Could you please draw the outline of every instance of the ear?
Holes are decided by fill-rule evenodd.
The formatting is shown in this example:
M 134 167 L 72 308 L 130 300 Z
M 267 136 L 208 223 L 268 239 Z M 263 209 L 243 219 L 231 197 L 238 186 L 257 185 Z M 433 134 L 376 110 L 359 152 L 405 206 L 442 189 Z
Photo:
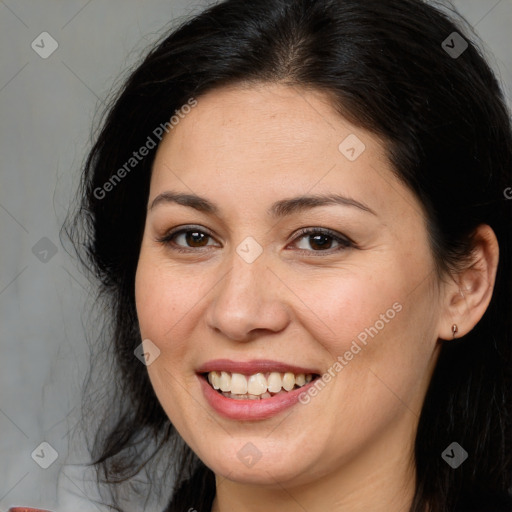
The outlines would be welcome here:
M 441 316 L 438 336 L 442 339 L 449 340 L 463 336 L 473 329 L 484 314 L 490 302 L 494 287 L 499 257 L 499 246 L 494 232 L 490 226 L 483 224 L 476 229 L 473 238 L 473 248 L 470 262 L 466 268 L 452 276 L 452 281 L 446 285 L 444 292 L 444 312 Z M 452 327 L 455 323 L 458 331 L 453 335 Z

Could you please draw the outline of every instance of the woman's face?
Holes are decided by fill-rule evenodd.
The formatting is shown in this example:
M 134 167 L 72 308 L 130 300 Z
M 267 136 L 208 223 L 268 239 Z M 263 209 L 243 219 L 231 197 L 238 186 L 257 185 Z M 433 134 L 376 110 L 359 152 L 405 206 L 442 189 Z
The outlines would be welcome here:
M 256 85 L 246 88 L 223 88 L 198 98 L 198 104 L 165 136 L 158 150 L 152 172 L 147 217 L 136 278 L 136 303 L 142 338 L 154 360 L 147 368 L 154 390 L 169 418 L 190 447 L 217 474 L 239 482 L 273 485 L 302 484 L 342 472 L 368 477 L 391 460 L 409 460 L 419 413 L 437 355 L 437 343 L 442 314 L 442 286 L 436 279 L 422 208 L 411 192 L 393 174 L 380 140 L 339 116 L 323 94 L 282 85 Z M 299 389 L 309 374 L 321 376 Z M 208 370 L 220 372 L 211 374 L 212 385 L 203 374 Z M 251 397 L 239 399 L 248 384 Z M 226 397 L 212 386 L 225 389 Z

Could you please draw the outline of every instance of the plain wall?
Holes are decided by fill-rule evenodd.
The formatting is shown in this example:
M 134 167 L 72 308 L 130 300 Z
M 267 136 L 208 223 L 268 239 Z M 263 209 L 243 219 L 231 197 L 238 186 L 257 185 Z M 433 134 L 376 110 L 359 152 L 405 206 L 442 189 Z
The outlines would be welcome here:
M 79 469 L 70 464 L 80 461 L 81 446 L 70 445 L 69 431 L 78 421 L 80 387 L 88 362 L 83 323 L 89 285 L 59 241 L 59 231 L 76 186 L 80 167 L 86 151 L 94 117 L 115 80 L 143 55 L 144 49 L 159 37 L 169 21 L 200 10 L 210 2 L 166 0 L 84 0 L 56 1 L 2 0 L 0 7 L 0 298 L 0 511 L 19 504 L 78 511 L 78 500 L 88 494 Z M 512 86 L 512 0 L 460 0 L 455 3 L 482 38 L 510 102 Z M 43 46 L 38 35 L 47 31 L 58 43 L 57 51 L 44 60 L 30 45 L 35 40 L 42 52 L 52 47 L 46 35 Z M 48 469 L 41 468 L 34 460 L 49 460 L 50 452 L 41 442 L 47 442 L 58 452 L 58 457 Z M 85 510 L 99 510 L 84 500 Z

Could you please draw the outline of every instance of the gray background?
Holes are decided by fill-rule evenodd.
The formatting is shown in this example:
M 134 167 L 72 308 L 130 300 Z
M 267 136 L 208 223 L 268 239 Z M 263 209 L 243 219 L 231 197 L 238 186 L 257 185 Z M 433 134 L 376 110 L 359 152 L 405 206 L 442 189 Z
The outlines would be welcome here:
M 15 504 L 64 510 L 99 510 L 83 498 L 92 496 L 81 468 L 72 464 L 87 461 L 78 441 L 72 441 L 68 433 L 78 421 L 80 388 L 88 360 L 83 324 L 90 285 L 59 242 L 59 231 L 75 189 L 80 166 L 89 144 L 94 117 L 115 82 L 126 75 L 126 69 L 140 58 L 147 47 L 161 35 L 170 22 L 199 11 L 210 2 L 166 0 L 80 0 L 56 1 L 0 0 L 0 338 L 0 512 Z M 460 0 L 453 3 L 482 37 L 485 52 L 502 82 L 510 105 L 512 86 L 512 0 Z M 41 58 L 30 45 L 43 32 L 48 32 L 58 43 L 58 49 L 46 59 Z M 47 441 L 59 455 L 48 469 L 42 468 L 33 460 L 48 461 L 49 451 L 37 446 Z

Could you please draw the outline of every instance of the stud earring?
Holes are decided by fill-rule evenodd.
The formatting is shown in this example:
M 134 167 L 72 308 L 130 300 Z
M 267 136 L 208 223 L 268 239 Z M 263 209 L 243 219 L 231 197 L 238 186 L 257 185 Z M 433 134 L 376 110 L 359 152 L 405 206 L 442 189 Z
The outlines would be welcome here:
M 457 332 L 458 332 L 458 328 L 456 324 L 453 324 L 452 327 L 452 333 L 454 339 Z

